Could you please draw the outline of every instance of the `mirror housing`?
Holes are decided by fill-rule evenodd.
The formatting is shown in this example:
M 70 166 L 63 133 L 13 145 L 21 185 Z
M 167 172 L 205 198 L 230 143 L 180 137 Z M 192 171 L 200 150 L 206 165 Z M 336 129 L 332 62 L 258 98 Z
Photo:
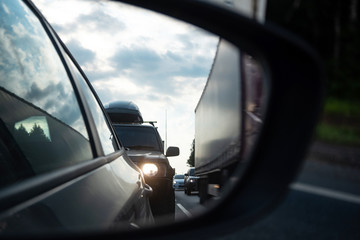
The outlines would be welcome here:
M 178 156 L 180 153 L 180 151 L 178 147 L 171 146 L 169 147 L 168 148 L 166 152 L 166 157 Z
M 324 73 L 319 59 L 312 49 L 296 37 L 270 24 L 261 24 L 234 11 L 202 1 L 184 0 L 123 0 L 123 2 L 156 11 L 191 23 L 216 34 L 230 42 L 242 50 L 251 54 L 257 59 L 263 63 L 269 83 L 269 94 L 263 126 L 259 138 L 248 157 L 246 170 L 240 167 L 234 170 L 234 178 L 223 197 L 214 205 L 207 209 L 211 210 L 193 218 L 171 224 L 166 223 L 139 230 L 130 231 L 96 232 L 85 232 L 81 234 L 60 234 L 51 238 L 55 239 L 62 239 L 66 237 L 72 239 L 84 238 L 93 239 L 105 238 L 140 239 L 182 239 L 201 234 L 202 238 L 214 238 L 223 234 L 227 234 L 249 224 L 273 209 L 282 199 L 286 193 L 289 185 L 295 178 L 309 144 L 321 108 L 324 91 L 323 83 Z M 176 151 L 168 149 L 165 155 L 169 156 Z

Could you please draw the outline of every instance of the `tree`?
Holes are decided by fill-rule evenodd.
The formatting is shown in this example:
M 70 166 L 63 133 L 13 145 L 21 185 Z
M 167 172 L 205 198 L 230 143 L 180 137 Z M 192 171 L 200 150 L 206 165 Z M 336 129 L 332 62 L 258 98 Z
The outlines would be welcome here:
M 327 84 L 327 97 L 335 98 L 352 102 L 360 102 L 360 69 L 358 65 L 360 52 L 358 45 L 360 41 L 360 24 L 359 17 L 360 13 L 359 0 L 326 0 L 308 1 L 296 0 L 292 1 L 284 0 L 279 0 L 275 1 L 268 1 L 267 8 L 266 17 L 268 21 L 276 23 L 297 34 L 315 48 L 323 60 L 328 79 Z
M 195 152 L 195 139 L 193 139 L 191 150 L 190 156 L 189 157 L 187 161 L 188 166 L 190 167 L 194 167 L 195 165 L 195 158 L 194 160 Z
M 44 131 L 40 126 L 35 123 L 33 126 L 33 127 L 30 132 L 29 136 L 32 140 L 33 141 L 48 142 L 50 141 L 48 137 L 45 135 Z
M 26 130 L 24 126 L 23 127 L 22 123 L 18 129 L 15 129 L 14 136 L 17 141 L 26 141 L 28 139 L 29 135 L 29 134 Z

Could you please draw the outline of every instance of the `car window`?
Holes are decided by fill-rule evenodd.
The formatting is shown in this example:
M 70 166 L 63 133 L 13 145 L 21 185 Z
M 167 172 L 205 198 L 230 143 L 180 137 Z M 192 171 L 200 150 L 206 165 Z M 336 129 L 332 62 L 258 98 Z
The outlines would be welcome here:
M 174 179 L 184 179 L 184 175 L 175 175 Z
M 2 141 L 9 146 L 10 152 L 14 156 L 10 158 L 5 158 L 7 170 L 1 171 L 2 175 L 1 180 L 8 175 L 15 176 L 5 183 L 1 181 L 0 185 L 5 185 L 17 180 L 70 165 L 93 158 L 87 130 L 73 88 L 63 64 L 57 52 L 38 18 L 20 1 L 4 1 L 0 6 L 0 108 L 1 115 L 0 129 Z
M 133 126 L 129 127 L 125 126 L 115 126 L 115 130 L 118 137 L 124 146 L 131 149 L 152 150 L 161 151 L 159 145 L 159 144 L 156 133 L 153 128 L 141 127 L 137 127 Z
M 93 118 L 94 120 L 104 153 L 108 154 L 112 153 L 118 149 L 116 141 L 107 123 L 106 118 L 98 102 L 91 91 L 87 83 L 77 68 L 71 60 L 67 56 L 68 61 L 72 67 L 80 83 L 82 89 L 84 93 Z

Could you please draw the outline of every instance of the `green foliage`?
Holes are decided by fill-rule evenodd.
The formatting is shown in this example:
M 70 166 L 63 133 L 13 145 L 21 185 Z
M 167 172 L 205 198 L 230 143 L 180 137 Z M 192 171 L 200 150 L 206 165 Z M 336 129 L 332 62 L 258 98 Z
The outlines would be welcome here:
M 328 97 L 360 102 L 360 69 L 359 65 L 360 53 L 360 49 L 359 45 L 360 39 L 360 7 L 354 8 L 354 0 L 332 0 L 300 1 L 277 0 L 267 2 L 267 8 L 266 17 L 268 21 L 273 22 L 296 34 L 310 44 L 319 54 L 323 60 L 327 78 L 327 91 Z
M 194 167 L 195 165 L 195 158 L 194 160 L 195 152 L 195 139 L 193 139 L 191 150 L 190 156 L 189 157 L 187 161 L 188 166 L 190 167 Z
M 323 114 L 322 118 L 316 129 L 316 135 L 315 135 L 318 140 L 339 144 L 347 145 L 360 146 L 360 102 L 339 99 L 333 98 L 328 98 L 325 103 Z
M 35 123 L 33 126 L 33 127 L 30 132 L 29 136 L 32 140 L 33 141 L 49 142 L 49 140 L 45 134 L 44 130 L 38 125 Z
M 336 126 L 324 123 L 319 123 L 316 129 L 316 138 L 319 140 L 327 142 L 345 145 L 358 146 L 360 146 L 360 132 L 359 128 L 357 128 L 350 126 Z
M 278 0 L 267 2 L 267 6 L 266 19 L 283 27 L 289 31 L 294 33 L 307 42 L 317 51 L 323 61 L 327 80 L 327 93 L 323 116 L 316 130 L 316 138 L 323 141 L 352 145 L 360 145 L 360 69 L 359 65 L 360 53 L 360 49 L 359 45 L 360 39 L 360 7 L 355 7 L 358 0 L 331 0 L 299 1 Z
M 50 140 L 46 135 L 44 131 L 39 125 L 35 124 L 33 126 L 30 132 L 31 133 L 28 133 L 24 126 L 21 124 L 19 128 L 14 131 L 14 135 L 15 139 L 19 142 L 50 142 Z
M 17 141 L 21 140 L 20 141 L 28 138 L 29 137 L 29 133 L 26 131 L 25 127 L 21 124 L 19 128 L 16 131 L 15 129 L 14 135 L 15 139 L 19 140 Z
M 342 115 L 345 117 L 360 117 L 360 102 L 354 101 L 345 100 L 333 98 L 328 98 L 325 103 L 324 110 L 324 114 L 327 115 Z

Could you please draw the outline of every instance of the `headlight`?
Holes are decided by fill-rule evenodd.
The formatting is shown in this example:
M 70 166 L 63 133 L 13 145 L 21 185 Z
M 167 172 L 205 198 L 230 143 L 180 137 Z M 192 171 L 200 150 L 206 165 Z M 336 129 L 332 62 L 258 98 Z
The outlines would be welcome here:
M 142 169 L 144 174 L 148 176 L 155 176 L 158 172 L 158 168 L 155 164 L 149 163 L 147 163 L 143 165 Z
M 190 179 L 190 182 L 194 182 L 194 180 L 192 179 Z

